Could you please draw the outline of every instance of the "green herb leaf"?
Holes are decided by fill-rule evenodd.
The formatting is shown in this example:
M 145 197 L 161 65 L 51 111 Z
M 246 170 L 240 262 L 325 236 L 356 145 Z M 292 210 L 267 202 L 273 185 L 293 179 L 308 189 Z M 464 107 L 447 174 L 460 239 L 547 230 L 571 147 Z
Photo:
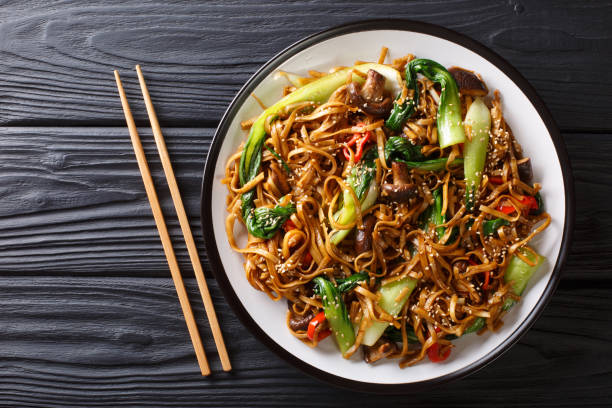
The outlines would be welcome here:
M 296 212 L 296 207 L 292 203 L 286 206 L 282 206 L 278 205 L 273 208 L 260 207 L 255 209 L 252 203 L 252 198 L 249 205 L 245 207 L 244 202 L 245 196 L 253 193 L 253 190 L 244 194 L 242 198 L 243 202 L 242 210 L 245 223 L 249 232 L 255 236 L 264 239 L 268 239 L 273 237 L 277 230 L 281 228 L 282 226 L 292 214 Z
M 404 161 L 414 161 L 419 162 L 425 160 L 425 156 L 421 153 L 422 146 L 413 145 L 408 139 L 400 136 L 392 136 L 387 141 L 385 145 L 385 159 L 388 164 L 396 159 L 400 159 Z
M 369 188 L 371 182 L 375 176 L 376 172 L 376 164 L 371 160 L 362 160 L 353 167 L 346 181 L 354 191 L 357 197 L 360 201 L 363 199 L 364 195 Z
M 534 197 L 535 198 L 538 205 L 538 208 L 531 211 L 531 214 L 536 215 L 540 215 L 543 211 L 544 213 L 544 205 L 543 200 L 540 194 L 540 192 L 537 192 Z
M 320 295 L 324 310 L 325 316 L 330 326 L 342 353 L 344 353 L 355 343 L 355 334 L 354 329 L 341 294 L 335 286 L 328 280 L 318 275 L 313 281 L 317 288 L 316 291 Z
M 390 326 L 385 330 L 384 335 L 385 337 L 394 342 L 401 343 L 403 342 L 401 330 L 394 327 L 395 326 Z M 420 343 L 412 327 L 408 326 L 406 328 L 407 342 L 416 344 Z
M 433 159 L 419 162 L 411 161 L 407 161 L 400 159 L 395 160 L 405 163 L 409 168 L 414 168 L 426 171 L 440 171 L 445 169 L 446 167 L 447 158 L 443 157 L 444 158 Z M 464 159 L 458 158 L 451 162 L 450 167 L 456 167 L 464 164 Z
M 484 235 L 491 235 L 495 233 L 501 226 L 504 226 L 509 225 L 509 221 L 499 218 L 497 218 L 497 219 L 485 221 L 483 224 L 483 231 Z
M 336 279 L 337 288 L 340 293 L 345 293 L 349 292 L 355 288 L 359 283 L 365 281 L 369 279 L 369 274 L 365 271 L 359 272 L 361 273 L 354 274 L 349 277 L 345 278 Z

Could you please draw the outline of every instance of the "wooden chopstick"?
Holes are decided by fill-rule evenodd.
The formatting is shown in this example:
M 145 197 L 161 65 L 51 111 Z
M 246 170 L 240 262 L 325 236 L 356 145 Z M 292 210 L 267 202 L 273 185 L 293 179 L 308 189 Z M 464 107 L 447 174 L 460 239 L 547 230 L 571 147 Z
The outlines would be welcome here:
M 167 228 L 153 182 L 146 158 L 126 96 L 119 74 L 115 69 L 114 73 L 123 109 L 140 172 L 142 176 L 147 196 L 150 203 L 154 218 L 162 243 L 163 249 L 169 265 L 172 277 L 178 296 L 198 362 L 202 375 L 206 376 L 210 374 L 210 370 L 203 346 L 180 272 L 179 266 L 175 255 Z
M 140 66 L 136 64 L 136 69 L 142 92 L 152 129 L 158 151 L 179 221 L 180 225 L 186 244 L 195 275 L 205 308 L 216 346 L 222 365 L 224 371 L 231 371 L 231 365 L 214 307 L 206 281 L 201 263 L 188 220 L 174 173 L 164 139 L 146 83 L 143 75 Z

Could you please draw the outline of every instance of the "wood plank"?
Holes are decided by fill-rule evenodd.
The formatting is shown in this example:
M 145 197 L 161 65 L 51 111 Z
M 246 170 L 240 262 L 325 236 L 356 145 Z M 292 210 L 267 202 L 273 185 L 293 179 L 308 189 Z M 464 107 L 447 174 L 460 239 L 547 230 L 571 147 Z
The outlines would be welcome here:
M 612 241 L 612 218 L 609 211 L 609 203 L 612 196 L 612 166 L 609 162 L 612 154 L 612 140 L 610 135 L 602 134 L 582 135 L 578 133 L 564 136 L 571 161 L 575 185 L 576 220 L 571 250 L 564 272 L 564 276 L 574 279 L 608 279 L 612 278 L 610 271 L 610 261 L 612 254 L 612 245 L 607 244 Z
M 213 126 L 243 83 L 270 57 L 303 37 L 336 25 L 365 18 L 407 18 L 439 24 L 471 36 L 502 55 L 521 71 L 542 95 L 562 128 L 575 131 L 612 129 L 611 94 L 607 91 L 612 83 L 612 30 L 609 23 L 612 1 L 583 3 L 567 0 L 556 2 L 553 8 L 544 0 L 523 4 L 517 1 L 481 2 L 474 0 L 455 0 L 451 2 L 361 2 L 346 6 L 322 1 L 295 1 L 269 0 L 246 4 L 235 2 L 195 4 L 186 0 L 170 5 L 151 0 L 128 3 L 118 0 L 95 4 L 30 0 L 5 5 L 0 12 L 0 97 L 0 125 L 51 125 L 76 124 L 118 126 L 124 123 L 112 76 L 112 68 L 131 70 L 136 63 L 143 64 L 163 126 Z M 128 95 L 140 96 L 135 76 L 124 75 Z M 143 105 L 134 103 L 137 119 L 146 124 Z
M 7 263 L 5 271 L 20 264 L 25 267 L 11 269 L 22 272 L 76 272 L 93 273 L 119 269 L 123 273 L 157 273 L 166 276 L 167 266 L 126 128 L 37 128 L 24 131 L 13 128 L 4 128 L 0 156 L 1 179 L 0 196 L 0 228 L 3 232 L 0 254 Z M 212 135 L 213 129 L 167 129 L 165 135 L 187 212 L 191 217 L 190 222 L 199 246 L 203 248 L 199 224 L 199 198 L 204 161 Z M 139 129 L 164 212 L 173 215 L 174 211 L 150 129 Z M 167 216 L 168 227 L 175 241 L 175 247 L 182 267 L 192 270 L 177 220 Z M 108 267 L 111 257 L 117 269 Z
M 135 276 L 167 276 L 168 270 L 127 133 L 126 128 L 0 128 L 3 137 L 0 141 L 0 255 L 3 260 L 0 269 L 2 273 L 27 274 L 107 274 L 111 272 Z M 612 195 L 612 165 L 609 158 L 612 153 L 612 137 L 606 134 L 565 134 L 565 139 L 571 158 L 576 184 L 577 219 L 571 255 L 564 276 L 573 279 L 612 279 L 608 263 L 612 250 L 612 220 L 605 204 Z M 204 263 L 206 259 L 199 226 L 199 192 L 204 161 L 214 129 L 192 129 L 170 128 L 164 132 L 186 208 Z M 181 266 L 188 271 L 192 270 L 181 235 L 150 130 L 142 128 L 140 132 L 151 167 Z
M 16 407 L 118 406 L 219 407 L 282 407 L 298 405 L 304 407 L 343 406 L 374 406 L 382 397 L 339 390 L 310 378 L 283 362 L 253 338 L 239 323 L 224 303 L 214 281 L 210 281 L 211 289 L 228 344 L 235 371 L 223 374 L 217 357 L 213 355 L 213 340 L 205 324 L 201 325 L 214 372 L 212 378 L 202 378 L 199 373 L 170 278 L 132 278 L 0 277 L 0 347 L 3 357 L 0 363 L 0 405 Z M 563 407 L 600 405 L 612 398 L 611 378 L 612 358 L 608 350 L 612 327 L 612 300 L 609 296 L 609 288 L 566 288 L 562 286 L 532 330 L 503 357 L 469 378 L 418 395 L 385 397 L 385 403 L 400 406 L 410 397 L 411 405 L 427 406 L 452 402 L 454 406 L 465 407 L 498 405 L 508 407 L 549 406 Z M 189 293 L 197 294 L 196 280 L 187 280 Z M 201 322 L 205 312 L 196 300 L 194 305 Z

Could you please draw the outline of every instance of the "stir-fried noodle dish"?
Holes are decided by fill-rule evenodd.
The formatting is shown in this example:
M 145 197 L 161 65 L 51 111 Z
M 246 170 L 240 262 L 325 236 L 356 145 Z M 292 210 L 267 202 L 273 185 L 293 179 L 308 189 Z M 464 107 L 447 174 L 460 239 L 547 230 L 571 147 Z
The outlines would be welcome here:
M 480 74 L 456 66 L 445 68 L 437 62 L 408 55 L 385 64 L 387 51 L 384 47 L 377 64 L 358 61 L 351 67 L 336 67 L 325 73 L 310 70 L 308 78 L 285 72 L 276 73 L 288 82 L 278 102 L 264 110 L 260 116 L 241 122 L 249 137 L 227 161 L 223 182 L 228 187 L 226 230 L 231 247 L 244 255 L 246 277 L 252 286 L 275 300 L 287 299 L 287 330 L 312 348 L 324 341 L 334 341 L 345 359 L 355 355 L 361 347 L 366 363 L 397 357 L 400 367 L 410 366 L 426 358 L 435 363 L 449 359 L 455 338 L 500 328 L 504 314 L 513 306 L 544 259 L 529 246 L 531 240 L 550 224 L 550 216 L 544 211 L 539 184 L 534 182 L 530 158 L 524 155 L 518 140 L 526 135 L 514 135 L 503 116 L 502 95 L 489 91 Z M 246 247 L 239 247 L 233 232 L 237 220 L 249 231 Z

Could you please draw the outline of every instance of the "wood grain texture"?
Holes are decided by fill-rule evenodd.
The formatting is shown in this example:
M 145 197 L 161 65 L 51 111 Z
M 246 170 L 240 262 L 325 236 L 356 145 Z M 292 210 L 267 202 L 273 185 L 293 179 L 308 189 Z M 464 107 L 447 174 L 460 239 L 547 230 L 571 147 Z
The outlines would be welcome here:
M 5 128 L 0 130 L 0 215 L 0 256 L 3 260 L 0 270 L 7 273 L 59 273 L 107 275 L 111 273 L 136 276 L 167 276 L 168 270 L 126 128 Z M 565 140 L 570 154 L 576 182 L 578 211 L 572 252 L 563 276 L 575 279 L 612 279 L 612 274 L 607 267 L 612 251 L 612 228 L 607 208 L 602 205 L 612 194 L 612 165 L 609 160 L 612 149 L 612 138 L 606 134 L 565 134 Z M 191 129 L 169 128 L 164 133 L 186 209 L 203 262 L 207 264 L 199 224 L 199 194 L 203 165 L 213 133 L 213 129 Z M 182 269 L 190 274 L 191 267 L 150 130 L 142 128 L 140 132 L 177 254 Z
M 210 126 L 216 123 L 239 88 L 270 57 L 301 38 L 335 25 L 367 18 L 406 18 L 430 22 L 454 29 L 481 42 L 506 58 L 526 76 L 544 98 L 562 128 L 568 130 L 610 129 L 612 96 L 608 90 L 612 84 L 612 30 L 609 21 L 612 10 L 612 2 L 539 1 L 521 2 L 517 0 L 486 2 L 472 0 L 389 2 L 359 1 L 344 5 L 322 1 L 207 2 L 200 5 L 190 1 L 165 2 L 153 1 L 129 2 L 116 0 L 99 3 L 30 0 L 10 2 L 0 10 L 0 124 L 17 125 L 80 125 L 123 126 L 123 118 L 112 80 L 112 69 L 132 70 L 138 62 L 145 69 L 163 126 Z M 138 95 L 136 78 L 124 76 L 128 94 Z M 141 124 L 147 122 L 141 102 L 133 105 Z
M 612 0 L 594 2 L 495 0 L 343 2 L 267 0 L 256 2 L 236 0 L 196 3 L 192 1 L 106 0 L 97 2 L 54 0 L 8 0 L 0 5 L 0 126 L 0 169 L 0 407 L 314 407 L 409 406 L 590 407 L 609 406 L 612 399 L 612 359 L 609 353 L 612 307 L 612 218 L 609 207 L 612 190 L 612 112 L 608 107 L 612 102 Z M 576 225 L 572 247 L 560 286 L 535 326 L 504 356 L 472 376 L 425 393 L 384 397 L 339 390 L 300 373 L 258 343 L 233 315 L 209 273 L 208 282 L 234 367 L 231 373 L 222 372 L 194 279 L 185 279 L 214 375 L 204 380 L 200 374 L 139 174 L 112 77 L 112 68 L 120 68 L 139 125 L 149 126 L 135 75 L 125 75 L 137 63 L 142 63 L 164 133 L 186 209 L 205 269 L 209 270 L 199 229 L 199 193 L 204 162 L 216 124 L 238 89 L 270 57 L 300 38 L 338 24 L 369 18 L 384 18 L 392 16 L 436 23 L 464 33 L 498 52 L 523 73 L 545 100 L 562 128 L 572 163 L 576 187 Z M 149 128 L 139 129 L 182 270 L 189 276 L 191 267 Z
M 205 379 L 200 376 L 170 278 L 92 278 L 42 277 L 4 278 L 0 279 L 0 307 L 3 312 L 0 316 L 0 407 L 95 407 L 99 406 L 214 407 L 323 407 L 332 405 L 340 407 L 373 406 L 381 401 L 381 397 L 336 389 L 304 375 L 280 360 L 255 341 L 227 309 L 214 281 L 210 282 L 213 295 L 235 367 L 233 373 L 222 373 L 218 358 L 209 352 L 214 375 Z M 592 397 L 596 394 L 599 402 L 612 398 L 609 341 L 612 331 L 612 302 L 606 289 L 574 289 L 562 287 L 553 298 L 543 316 L 521 341 L 501 358 L 479 372 L 463 380 L 418 395 L 385 397 L 385 404 L 419 406 L 447 405 L 449 400 L 457 407 L 490 406 L 518 407 L 541 406 L 574 407 L 579 401 L 581 406 L 597 406 Z M 195 280 L 187 280 L 189 292 L 197 293 Z M 197 300 L 195 310 L 201 318 L 205 313 Z M 213 343 L 210 334 L 205 348 L 212 351 Z M 208 333 L 208 327 L 201 325 L 202 333 Z
M 82 272 L 87 273 L 118 271 L 122 274 L 137 273 L 166 273 L 167 266 L 126 128 L 39 128 L 26 131 L 13 128 L 2 129 L 0 160 L 0 198 L 0 228 L 3 232 L 0 255 L 7 263 L 4 271 Z M 199 221 L 199 194 L 204 161 L 212 133 L 211 129 L 168 129 L 166 139 L 187 211 L 191 216 L 191 227 L 201 245 Z M 173 206 L 169 196 L 158 155 L 149 129 L 139 129 L 167 221 L 182 267 L 191 270 L 190 264 L 177 221 L 173 216 Z M 115 258 L 117 269 L 110 267 L 109 258 Z

